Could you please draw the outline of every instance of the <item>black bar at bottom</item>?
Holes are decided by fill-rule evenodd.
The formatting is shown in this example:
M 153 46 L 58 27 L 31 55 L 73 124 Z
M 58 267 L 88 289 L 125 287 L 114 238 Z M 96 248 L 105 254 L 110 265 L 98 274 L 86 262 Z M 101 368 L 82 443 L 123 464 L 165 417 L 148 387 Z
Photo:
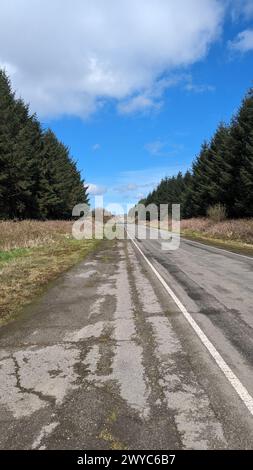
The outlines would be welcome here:
M 122 451 L 76 451 L 67 450 L 65 451 L 58 450 L 32 451 L 14 451 L 4 450 L 0 452 L 0 468 L 7 468 L 11 465 L 15 465 L 17 469 L 25 464 L 25 468 L 43 468 L 48 464 L 70 468 L 97 465 L 102 468 L 115 468 L 120 466 L 124 469 L 126 465 L 130 466 L 147 465 L 154 468 L 159 467 L 167 468 L 182 465 L 204 466 L 202 464 L 216 465 L 221 464 L 225 466 L 243 466 L 249 463 L 252 467 L 253 455 L 253 451 L 238 451 L 234 450 L 220 451 Z

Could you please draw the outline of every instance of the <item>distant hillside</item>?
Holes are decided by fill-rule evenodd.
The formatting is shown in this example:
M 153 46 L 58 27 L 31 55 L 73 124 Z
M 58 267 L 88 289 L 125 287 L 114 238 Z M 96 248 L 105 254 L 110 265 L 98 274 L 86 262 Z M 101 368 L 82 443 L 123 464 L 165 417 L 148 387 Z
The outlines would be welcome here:
M 23 219 L 27 218 L 34 219 L 65 219 L 71 217 L 72 209 L 76 203 L 89 202 L 84 184 L 76 165 L 69 153 L 69 149 L 57 139 L 54 133 L 50 130 L 43 131 L 37 118 L 29 113 L 29 107 L 21 99 L 17 99 L 11 88 L 10 82 L 4 71 L 0 71 L 0 219 Z
M 154 191 L 139 203 L 147 205 L 154 203 L 158 205 L 166 203 L 170 204 L 181 203 L 181 214 L 183 218 L 197 217 L 206 215 L 209 207 L 219 204 L 226 210 L 227 216 L 231 218 L 253 217 L 253 88 L 246 95 L 236 116 L 233 117 L 229 125 L 221 123 L 210 142 L 204 142 L 198 155 L 194 161 L 191 170 L 184 175 L 180 173 L 176 176 L 163 179 Z

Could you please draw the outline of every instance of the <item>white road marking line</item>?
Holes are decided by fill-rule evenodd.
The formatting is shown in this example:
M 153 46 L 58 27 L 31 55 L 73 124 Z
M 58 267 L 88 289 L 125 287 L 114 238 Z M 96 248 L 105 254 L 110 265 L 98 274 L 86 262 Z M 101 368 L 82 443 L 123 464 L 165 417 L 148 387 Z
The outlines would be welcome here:
M 222 357 L 215 347 L 207 337 L 187 310 L 170 287 L 156 269 L 153 265 L 148 259 L 128 232 L 127 233 L 129 238 L 145 260 L 157 277 L 165 289 L 174 301 L 181 311 L 184 316 L 213 358 L 223 373 L 235 390 L 253 417 L 253 398 Z

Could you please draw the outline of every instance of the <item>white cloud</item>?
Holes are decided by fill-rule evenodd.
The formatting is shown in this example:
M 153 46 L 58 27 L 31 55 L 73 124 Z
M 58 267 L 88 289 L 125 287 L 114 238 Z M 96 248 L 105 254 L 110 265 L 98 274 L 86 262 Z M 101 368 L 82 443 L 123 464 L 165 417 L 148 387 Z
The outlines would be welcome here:
M 229 2 L 231 9 L 232 17 L 235 21 L 236 20 L 241 17 L 242 17 L 248 20 L 253 17 L 253 4 L 252 0 L 230 0 Z
M 244 13 L 246 17 L 247 18 L 249 19 L 253 17 L 253 4 L 252 0 L 245 0 L 244 3 Z
M 253 29 L 248 29 L 239 33 L 234 40 L 229 42 L 229 46 L 232 50 L 237 51 L 243 53 L 253 50 Z
M 178 74 L 155 81 L 152 86 L 148 88 L 143 92 L 139 94 L 130 97 L 125 100 L 121 101 L 118 105 L 118 111 L 122 114 L 132 114 L 137 112 L 139 113 L 146 114 L 152 111 L 159 111 L 163 105 L 163 95 L 166 90 L 171 87 L 182 83 L 185 90 L 196 93 L 201 93 L 213 91 L 215 90 L 215 87 L 211 85 L 201 84 L 195 84 L 191 75 L 189 74 Z
M 175 155 L 181 151 L 183 150 L 184 146 L 181 144 L 169 144 L 166 142 L 160 140 L 156 140 L 145 145 L 145 148 L 151 155 L 156 156 L 170 156 Z
M 126 188 L 130 185 L 136 189 L 142 189 L 146 188 L 147 192 L 155 187 L 161 180 L 163 178 L 167 176 L 171 176 L 176 174 L 180 171 L 184 172 L 188 169 L 188 165 L 180 165 L 175 164 L 171 165 L 167 165 L 166 167 L 152 167 L 144 169 L 138 170 L 124 171 L 120 176 L 120 185 L 117 187 Z
M 169 77 L 165 77 L 157 80 L 149 87 L 140 93 L 136 95 L 129 97 L 125 100 L 121 101 L 118 106 L 118 109 L 121 114 L 131 114 L 137 112 L 141 113 L 145 113 L 156 110 L 158 111 L 163 105 L 162 96 L 165 90 L 171 87 L 176 85 L 182 81 L 186 79 L 186 76 L 177 74 Z
M 99 185 L 91 183 L 89 183 L 86 185 L 88 188 L 88 192 L 89 194 L 94 196 L 101 195 L 105 194 L 107 192 L 107 188 L 104 186 Z
M 131 191 L 136 191 L 134 190 L 138 189 L 138 185 L 135 183 L 130 183 L 128 184 L 119 186 L 115 188 L 115 192 L 116 191 L 120 193 L 125 193 Z
M 117 186 L 115 189 L 116 192 L 123 193 L 128 193 L 143 188 L 150 188 L 154 183 L 152 182 L 148 182 L 150 183 L 138 184 L 134 183 L 130 183 L 123 185 Z
M 145 145 L 145 149 L 152 155 L 158 156 L 161 155 L 161 154 L 163 150 L 166 146 L 167 145 L 166 142 L 163 142 L 159 140 L 156 141 L 148 143 Z
M 146 194 L 144 193 L 140 193 L 136 195 L 136 198 L 138 201 L 145 198 L 146 196 Z
M 210 46 L 218 37 L 223 16 L 224 4 L 223 0 L 111 0 L 75 0 L 74 4 L 67 0 L 1 0 L 0 9 L 0 63 L 5 64 L 18 94 L 31 103 L 32 111 L 36 111 L 42 116 L 76 115 L 85 117 L 99 109 L 107 99 L 115 100 L 120 112 L 125 113 L 158 108 L 162 105 L 161 95 L 170 83 L 161 83 L 160 76 L 167 76 L 204 58 Z
M 140 94 L 120 103 L 118 106 L 118 109 L 121 114 L 131 114 L 136 112 L 140 112 L 145 113 L 152 110 L 159 110 L 162 104 L 160 101 L 157 102 L 151 97 L 144 94 L 142 95 Z
M 187 77 L 187 82 L 184 88 L 185 88 L 185 90 L 196 93 L 200 93 L 211 92 L 215 91 L 215 87 L 213 85 L 207 84 L 197 84 L 193 82 L 193 79 L 191 75 Z
M 100 144 L 97 143 L 92 146 L 92 150 L 95 152 L 99 150 L 100 150 L 101 147 Z

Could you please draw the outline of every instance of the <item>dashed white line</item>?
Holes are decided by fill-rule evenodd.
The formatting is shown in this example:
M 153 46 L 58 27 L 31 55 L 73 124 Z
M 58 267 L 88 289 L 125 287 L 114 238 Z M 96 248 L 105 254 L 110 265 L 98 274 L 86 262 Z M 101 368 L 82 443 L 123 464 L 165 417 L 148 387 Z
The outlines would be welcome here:
M 145 260 L 149 266 L 178 307 L 199 338 L 214 359 L 218 366 L 234 389 L 245 405 L 249 411 L 253 417 L 253 398 L 245 387 L 229 366 L 222 357 L 215 347 L 202 330 L 182 303 L 157 270 L 144 254 L 138 245 L 130 235 L 127 231 L 127 233 L 129 238 Z

